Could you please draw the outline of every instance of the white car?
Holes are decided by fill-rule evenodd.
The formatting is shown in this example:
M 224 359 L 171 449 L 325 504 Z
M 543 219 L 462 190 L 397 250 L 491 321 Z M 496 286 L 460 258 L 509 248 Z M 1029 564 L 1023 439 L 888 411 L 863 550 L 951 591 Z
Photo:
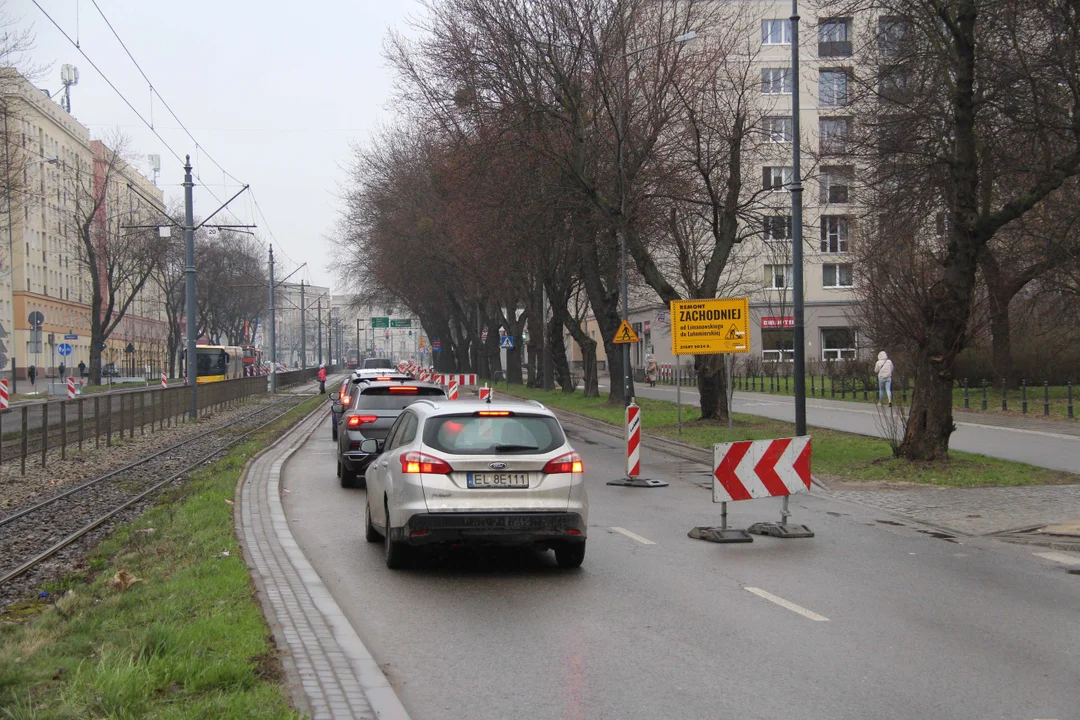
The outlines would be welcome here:
M 568 443 L 560 423 L 551 411 L 539 403 L 513 401 L 492 403 L 469 400 L 450 401 L 420 399 L 403 410 L 383 441 L 366 439 L 360 449 L 367 454 L 381 453 L 367 468 L 366 539 L 371 542 L 383 541 L 387 567 L 402 568 L 413 548 L 438 544 L 525 544 L 554 550 L 558 565 L 568 568 L 581 566 L 585 553 L 588 517 L 588 505 L 581 457 Z

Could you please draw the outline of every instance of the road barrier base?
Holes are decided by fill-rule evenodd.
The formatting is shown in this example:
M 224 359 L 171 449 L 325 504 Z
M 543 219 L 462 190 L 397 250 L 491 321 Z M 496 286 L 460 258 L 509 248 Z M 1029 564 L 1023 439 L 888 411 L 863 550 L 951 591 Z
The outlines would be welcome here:
M 693 528 L 688 534 L 688 537 L 716 543 L 749 543 L 753 542 L 752 536 L 745 530 L 720 527 L 701 526 Z
M 814 537 L 814 533 L 807 526 L 799 524 L 784 524 L 773 522 L 758 522 L 747 528 L 747 532 L 752 534 L 763 535 L 784 539 L 809 538 Z
M 634 487 L 643 488 L 652 488 L 665 487 L 670 484 L 665 481 L 636 477 L 626 477 L 608 481 L 606 484 L 610 486 Z

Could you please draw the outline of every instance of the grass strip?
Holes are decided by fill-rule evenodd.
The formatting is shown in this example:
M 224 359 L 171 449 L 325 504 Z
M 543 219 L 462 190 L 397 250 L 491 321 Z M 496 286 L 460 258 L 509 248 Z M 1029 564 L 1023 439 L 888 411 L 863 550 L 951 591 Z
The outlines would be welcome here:
M 824 481 L 861 483 L 874 482 L 968 487 L 1070 484 L 1080 482 L 1078 475 L 970 453 L 951 451 L 949 461 L 934 463 L 914 462 L 893 457 L 890 446 L 882 439 L 819 428 L 810 428 L 813 439 L 813 472 Z M 642 410 L 643 431 L 708 449 L 715 443 L 794 436 L 794 424 L 737 412 L 734 416 L 734 431 L 728 432 L 727 423 L 701 419 L 699 407 L 682 406 L 683 431 L 678 433 L 676 404 L 670 401 L 637 398 Z M 558 391 L 549 392 L 520 386 L 510 386 L 510 393 L 519 397 L 538 400 L 552 408 L 566 410 L 618 426 L 624 425 L 624 408 L 607 404 L 606 396 L 588 399 L 579 392 L 568 394 Z
M 231 449 L 224 457 L 193 473 L 183 485 L 166 491 L 156 506 L 120 528 L 89 555 L 87 570 L 47 587 L 50 597 L 13 607 L 0 619 L 0 719 L 70 718 L 297 718 L 282 683 L 279 662 L 234 532 L 233 500 L 236 483 L 247 460 L 326 400 L 322 395 L 302 403 L 276 422 Z M 120 590 L 125 573 L 139 580 Z

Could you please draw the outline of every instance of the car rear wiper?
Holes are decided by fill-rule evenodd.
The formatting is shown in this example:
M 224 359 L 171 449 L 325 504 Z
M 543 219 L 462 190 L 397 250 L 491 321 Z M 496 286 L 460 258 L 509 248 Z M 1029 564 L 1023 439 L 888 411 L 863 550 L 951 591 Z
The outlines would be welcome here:
M 539 450 L 538 446 L 513 444 L 497 444 L 493 446 L 496 451 L 503 452 L 529 450 Z

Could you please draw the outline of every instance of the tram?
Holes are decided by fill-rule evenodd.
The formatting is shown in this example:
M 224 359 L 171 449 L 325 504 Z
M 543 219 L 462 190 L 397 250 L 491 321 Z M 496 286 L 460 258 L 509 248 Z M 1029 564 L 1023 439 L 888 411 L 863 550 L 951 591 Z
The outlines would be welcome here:
M 197 345 L 196 349 L 197 371 L 197 383 L 200 384 L 244 377 L 244 349 L 238 346 L 227 346 Z

